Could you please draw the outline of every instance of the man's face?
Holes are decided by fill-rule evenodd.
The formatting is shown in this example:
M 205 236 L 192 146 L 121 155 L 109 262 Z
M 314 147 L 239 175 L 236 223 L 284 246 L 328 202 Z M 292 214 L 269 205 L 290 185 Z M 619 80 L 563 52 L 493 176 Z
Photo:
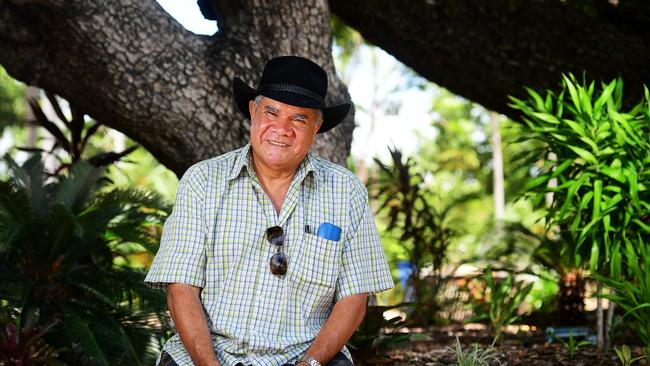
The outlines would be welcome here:
M 262 166 L 275 170 L 285 170 L 292 171 L 297 168 L 310 149 L 315 140 L 318 129 L 317 120 L 317 113 L 316 109 L 293 106 L 266 97 L 262 97 L 257 108 L 253 101 L 248 102 L 251 118 L 250 140 L 253 152 L 253 159 L 256 166 Z

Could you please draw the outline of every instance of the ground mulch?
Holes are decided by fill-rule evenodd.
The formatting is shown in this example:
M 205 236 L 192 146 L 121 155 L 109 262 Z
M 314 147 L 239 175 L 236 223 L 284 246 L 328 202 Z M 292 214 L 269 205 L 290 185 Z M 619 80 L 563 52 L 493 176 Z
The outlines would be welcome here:
M 515 334 L 506 334 L 502 343 L 495 346 L 498 351 L 498 357 L 502 366 L 600 366 L 621 365 L 613 352 L 601 354 L 592 346 L 585 346 L 578 349 L 575 354 L 570 355 L 565 345 L 556 342 L 548 344 L 541 330 L 521 332 Z M 449 348 L 455 345 L 457 335 L 464 350 L 468 350 L 471 344 L 477 342 L 484 348 L 489 347 L 492 340 L 487 331 L 464 330 L 460 328 L 452 329 L 448 328 L 434 328 L 421 332 L 428 339 L 409 342 L 391 350 L 381 356 L 366 354 L 356 356 L 357 365 L 376 365 L 395 366 L 418 365 L 435 366 L 450 365 L 455 362 L 454 354 Z M 633 351 L 640 352 L 640 347 L 632 347 Z M 495 361 L 492 365 L 499 365 Z

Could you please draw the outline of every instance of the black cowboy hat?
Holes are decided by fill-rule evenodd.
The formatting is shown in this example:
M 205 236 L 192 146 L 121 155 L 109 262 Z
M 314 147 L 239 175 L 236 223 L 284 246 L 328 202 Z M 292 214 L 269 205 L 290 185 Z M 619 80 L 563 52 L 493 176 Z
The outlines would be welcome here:
M 305 58 L 294 56 L 284 56 L 270 59 L 265 65 L 259 85 L 257 89 L 252 88 L 236 76 L 233 81 L 233 90 L 234 98 L 238 108 L 250 120 L 249 101 L 253 100 L 258 94 L 291 105 L 323 110 L 323 122 L 318 133 L 326 132 L 340 123 L 350 111 L 351 104 L 347 103 L 326 107 L 324 101 L 327 91 L 328 82 L 327 75 L 323 69 L 315 63 Z

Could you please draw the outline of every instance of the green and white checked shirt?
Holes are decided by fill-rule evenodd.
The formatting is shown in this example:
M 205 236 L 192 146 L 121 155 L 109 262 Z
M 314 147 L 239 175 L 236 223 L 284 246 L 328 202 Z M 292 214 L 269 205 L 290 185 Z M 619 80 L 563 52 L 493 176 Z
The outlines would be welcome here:
M 379 292 L 393 287 L 393 282 L 368 202 L 367 191 L 361 182 L 348 170 L 309 153 L 296 172 L 278 216 L 271 201 L 261 187 L 250 162 L 250 144 L 242 148 L 195 164 L 184 175 L 180 183 L 174 208 L 164 227 L 161 245 L 145 281 L 151 286 L 164 289 L 168 283 L 181 283 L 202 287 L 201 297 L 217 357 L 222 365 L 228 366 L 238 364 L 275 366 L 293 363 L 307 350 L 328 317 L 335 302 L 351 294 Z M 265 229 L 277 225 L 283 227 L 286 237 L 284 247 L 288 260 L 288 272 L 283 278 L 270 273 L 269 259 L 277 250 L 266 240 Z M 176 333 L 163 347 L 179 365 L 194 365 Z M 340 241 L 327 240 L 305 231 L 306 224 L 313 230 L 326 221 L 342 228 Z M 350 358 L 348 350 L 344 347 L 343 351 Z

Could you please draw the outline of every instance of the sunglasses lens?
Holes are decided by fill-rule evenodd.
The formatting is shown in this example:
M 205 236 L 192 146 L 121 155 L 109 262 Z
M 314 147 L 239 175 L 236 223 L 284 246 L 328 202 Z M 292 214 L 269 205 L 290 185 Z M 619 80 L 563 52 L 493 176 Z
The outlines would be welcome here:
M 275 227 L 268 228 L 266 232 L 267 238 L 270 243 L 276 246 L 278 246 L 283 245 L 284 241 L 284 234 L 283 229 L 279 226 L 273 226 Z
M 270 266 L 271 272 L 275 275 L 281 276 L 286 274 L 287 270 L 287 260 L 286 255 L 282 252 L 278 252 L 271 257 L 270 262 Z

